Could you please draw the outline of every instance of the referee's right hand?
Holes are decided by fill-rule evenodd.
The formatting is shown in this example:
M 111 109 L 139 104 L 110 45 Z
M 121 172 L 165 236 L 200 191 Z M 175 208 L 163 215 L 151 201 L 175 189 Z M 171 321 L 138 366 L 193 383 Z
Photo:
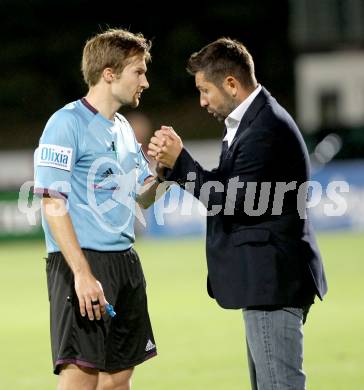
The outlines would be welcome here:
M 96 320 L 100 320 L 102 315 L 105 314 L 107 301 L 106 301 L 101 283 L 98 281 L 96 279 L 90 272 L 75 275 L 75 290 L 79 301 L 79 305 L 81 316 L 85 317 L 87 312 L 89 320 L 93 321 L 96 317 Z

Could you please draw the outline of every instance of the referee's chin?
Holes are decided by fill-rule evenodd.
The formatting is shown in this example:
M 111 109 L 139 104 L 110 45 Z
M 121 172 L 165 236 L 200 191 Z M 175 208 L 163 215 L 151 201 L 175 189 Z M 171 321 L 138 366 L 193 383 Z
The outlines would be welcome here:
M 138 107 L 140 102 L 139 99 L 136 98 L 134 101 L 130 102 L 127 106 L 131 108 L 136 108 Z
M 126 100 L 120 101 L 119 102 L 121 107 L 136 108 L 139 106 L 140 99 L 139 99 L 135 97 L 129 101 L 124 101 Z

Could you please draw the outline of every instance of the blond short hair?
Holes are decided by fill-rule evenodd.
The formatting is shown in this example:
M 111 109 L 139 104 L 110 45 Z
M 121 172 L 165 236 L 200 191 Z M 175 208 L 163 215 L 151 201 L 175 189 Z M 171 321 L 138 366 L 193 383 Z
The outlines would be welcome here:
M 116 74 L 120 74 L 129 62 L 130 58 L 136 55 L 143 55 L 148 63 L 151 59 L 150 51 L 151 47 L 151 41 L 147 40 L 141 33 L 135 34 L 122 29 L 110 29 L 93 37 L 86 42 L 83 50 L 82 67 L 83 78 L 89 87 L 96 85 L 100 79 L 104 69 L 110 67 Z

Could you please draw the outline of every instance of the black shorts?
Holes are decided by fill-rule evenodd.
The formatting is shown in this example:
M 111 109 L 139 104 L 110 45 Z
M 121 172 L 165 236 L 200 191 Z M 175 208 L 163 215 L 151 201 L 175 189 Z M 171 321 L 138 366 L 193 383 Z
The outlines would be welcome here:
M 99 320 L 90 321 L 87 316 L 81 317 L 77 296 L 75 292 L 73 274 L 60 252 L 50 253 L 47 259 L 47 281 L 50 305 L 51 335 L 51 342 L 54 373 L 59 374 L 61 365 L 70 363 L 103 371 L 117 371 L 126 369 L 141 363 L 157 354 L 155 343 L 147 307 L 146 285 L 140 261 L 134 249 L 123 252 L 101 252 L 90 250 L 83 250 L 95 277 L 102 285 L 106 300 L 113 305 L 116 316 L 112 318 L 107 314 Z

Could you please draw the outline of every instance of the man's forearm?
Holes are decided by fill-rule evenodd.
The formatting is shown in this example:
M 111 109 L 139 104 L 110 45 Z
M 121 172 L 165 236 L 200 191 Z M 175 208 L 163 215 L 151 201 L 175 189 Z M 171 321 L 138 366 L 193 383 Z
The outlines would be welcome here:
M 225 180 L 220 173 L 218 169 L 211 170 L 211 171 L 206 170 L 195 160 L 192 157 L 185 148 L 183 148 L 173 167 L 166 176 L 166 179 L 177 183 L 184 189 L 189 192 L 200 201 L 209 209 L 209 204 L 218 205 L 223 205 L 225 201 Z
M 104 313 L 107 302 L 104 295 L 101 283 L 97 281 L 91 271 L 89 264 L 82 251 L 77 239 L 72 223 L 71 219 L 67 211 L 65 203 L 63 199 L 47 198 L 43 198 L 42 203 L 43 210 L 53 236 L 57 243 L 66 261 L 70 267 L 74 275 L 74 284 L 79 304 L 80 312 L 83 317 L 87 315 L 90 320 L 98 319 L 99 320 Z
M 136 200 L 141 207 L 145 209 L 151 206 L 155 202 L 168 190 L 170 183 L 164 182 L 159 182 L 156 177 L 151 177 L 146 180 L 144 185 L 141 190 L 137 195 Z
M 44 213 L 52 234 L 72 271 L 75 274 L 87 272 L 90 272 L 90 268 L 88 262 L 83 254 L 77 239 L 72 222 L 63 199 L 43 198 L 42 201 L 42 205 Z

